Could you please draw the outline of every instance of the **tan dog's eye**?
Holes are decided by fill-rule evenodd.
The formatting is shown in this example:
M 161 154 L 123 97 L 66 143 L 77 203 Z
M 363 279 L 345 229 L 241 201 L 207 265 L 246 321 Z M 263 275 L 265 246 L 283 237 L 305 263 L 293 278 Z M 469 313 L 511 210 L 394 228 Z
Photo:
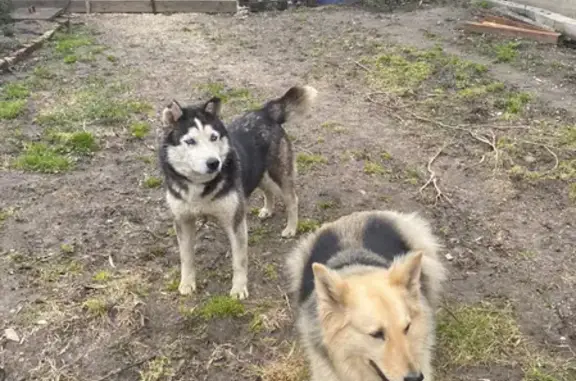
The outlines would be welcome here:
M 385 340 L 385 334 L 383 329 L 380 329 L 374 332 L 370 333 L 370 337 L 371 336 L 376 339 Z
M 404 332 L 406 335 L 409 331 L 411 325 L 409 322 L 408 324 L 404 330 Z

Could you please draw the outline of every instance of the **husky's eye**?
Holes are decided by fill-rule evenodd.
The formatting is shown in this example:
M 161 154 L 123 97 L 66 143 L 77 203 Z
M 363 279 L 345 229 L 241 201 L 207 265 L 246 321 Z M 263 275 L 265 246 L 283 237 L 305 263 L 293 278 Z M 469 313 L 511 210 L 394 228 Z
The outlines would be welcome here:
M 190 138 L 186 140 L 185 139 L 185 143 L 189 145 L 193 145 L 197 143 L 196 142 L 195 139 L 191 138 Z
M 409 322 L 408 324 L 405 328 L 404 330 L 404 334 L 408 334 L 411 324 Z
M 384 340 L 385 338 L 385 334 L 383 329 L 380 329 L 378 330 L 371 333 L 370 332 L 370 336 L 376 339 Z
M 212 134 L 210 137 L 210 141 L 216 141 L 218 139 L 218 135 L 216 134 Z

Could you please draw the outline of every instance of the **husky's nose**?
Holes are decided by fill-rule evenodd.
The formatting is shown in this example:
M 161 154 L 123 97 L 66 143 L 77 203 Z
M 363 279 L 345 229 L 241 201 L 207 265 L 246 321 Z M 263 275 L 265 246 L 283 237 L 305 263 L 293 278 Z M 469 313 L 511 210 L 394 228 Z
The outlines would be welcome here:
M 411 373 L 406 377 L 405 376 L 404 381 L 423 381 L 424 379 L 424 377 L 422 373 Z
M 206 161 L 206 165 L 208 169 L 208 173 L 212 173 L 218 170 L 220 164 L 220 160 L 216 158 L 210 158 Z

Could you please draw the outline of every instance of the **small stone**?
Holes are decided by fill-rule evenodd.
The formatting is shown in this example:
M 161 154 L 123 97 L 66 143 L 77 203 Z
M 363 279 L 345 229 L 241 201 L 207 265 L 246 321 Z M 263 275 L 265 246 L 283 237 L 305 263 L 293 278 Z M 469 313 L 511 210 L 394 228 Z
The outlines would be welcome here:
M 8 328 L 4 330 L 4 334 L 7 339 L 11 341 L 18 342 L 20 342 L 20 338 L 16 331 L 15 330 L 11 328 Z
M 47 321 L 42 319 L 42 320 L 37 321 L 36 324 L 41 325 L 47 325 L 48 323 Z
M 445 258 L 449 261 L 451 261 L 455 258 L 450 254 L 449 253 L 445 255 Z

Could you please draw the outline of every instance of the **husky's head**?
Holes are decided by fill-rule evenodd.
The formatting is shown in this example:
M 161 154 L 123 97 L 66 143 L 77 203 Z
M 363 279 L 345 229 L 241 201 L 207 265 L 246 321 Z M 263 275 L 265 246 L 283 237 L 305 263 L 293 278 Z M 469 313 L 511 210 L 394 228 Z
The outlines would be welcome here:
M 422 253 L 416 252 L 396 260 L 389 269 L 385 269 L 361 273 L 342 275 L 321 264 L 313 263 L 313 268 L 322 336 L 322 339 L 337 372 L 342 380 L 385 381 L 423 381 L 421 360 L 425 358 L 430 345 L 431 324 L 429 307 L 421 301 L 420 284 Z
M 215 97 L 204 104 L 185 107 L 181 107 L 179 103 L 175 100 L 163 110 L 162 121 L 167 132 L 164 142 L 166 153 L 166 159 L 176 172 L 185 177 L 190 181 L 198 183 L 204 183 L 210 181 L 218 175 L 230 152 L 230 148 L 227 132 L 220 118 L 221 100 Z

